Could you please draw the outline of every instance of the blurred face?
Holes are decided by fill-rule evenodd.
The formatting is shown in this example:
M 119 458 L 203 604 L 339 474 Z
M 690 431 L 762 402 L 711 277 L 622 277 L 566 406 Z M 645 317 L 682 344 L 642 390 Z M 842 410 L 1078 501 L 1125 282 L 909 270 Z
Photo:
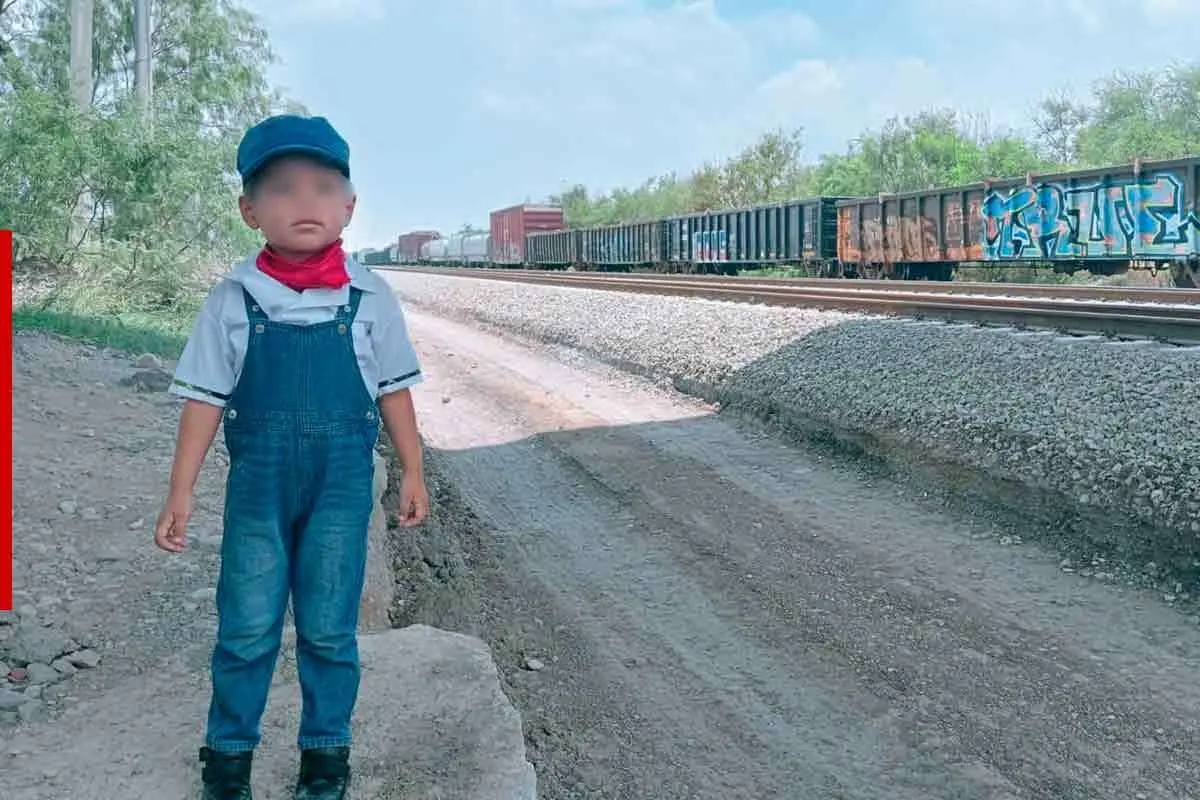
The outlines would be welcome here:
M 356 200 L 348 180 L 337 170 L 309 159 L 294 157 L 284 157 L 272 163 L 257 177 L 239 203 L 243 219 L 249 227 L 262 231 L 268 243 L 283 256 L 298 259 L 316 253 L 339 238 L 352 217 Z

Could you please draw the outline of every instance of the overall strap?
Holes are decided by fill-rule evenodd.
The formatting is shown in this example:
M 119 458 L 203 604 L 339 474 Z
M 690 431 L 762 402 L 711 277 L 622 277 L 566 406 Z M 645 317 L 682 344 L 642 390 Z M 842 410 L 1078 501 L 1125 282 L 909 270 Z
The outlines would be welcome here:
M 350 285 L 349 290 L 349 299 L 347 304 L 339 307 L 336 316 L 337 321 L 344 324 L 351 324 L 355 319 L 362 299 L 363 291 Z
M 268 317 L 247 289 L 243 289 L 243 297 L 248 320 L 252 323 L 261 323 L 269 321 Z

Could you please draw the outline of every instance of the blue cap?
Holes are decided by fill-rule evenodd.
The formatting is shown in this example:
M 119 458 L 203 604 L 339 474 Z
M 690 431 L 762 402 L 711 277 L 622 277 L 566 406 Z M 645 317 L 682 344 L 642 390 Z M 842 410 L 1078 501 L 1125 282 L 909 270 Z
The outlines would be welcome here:
M 248 130 L 240 142 L 237 153 L 237 168 L 244 182 L 258 172 L 270 161 L 285 155 L 307 155 L 325 162 L 349 178 L 349 145 L 324 117 L 307 117 L 287 114 L 269 117 Z

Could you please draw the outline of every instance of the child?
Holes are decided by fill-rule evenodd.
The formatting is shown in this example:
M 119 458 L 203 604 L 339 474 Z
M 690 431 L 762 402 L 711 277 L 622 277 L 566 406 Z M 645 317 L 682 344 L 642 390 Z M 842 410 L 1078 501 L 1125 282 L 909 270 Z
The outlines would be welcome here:
M 402 461 L 401 523 L 419 525 L 429 509 L 410 387 L 423 377 L 398 303 L 386 283 L 343 254 L 340 237 L 355 208 L 347 144 L 325 119 L 286 115 L 269 118 L 247 131 L 238 149 L 237 164 L 244 186 L 239 208 L 246 224 L 264 234 L 267 244 L 259 254 L 236 265 L 209 294 L 178 366 L 172 392 L 185 398 L 169 493 L 155 530 L 156 545 L 170 552 L 182 552 L 195 481 L 222 417 L 230 460 L 217 597 L 218 631 L 211 664 L 212 692 L 205 745 L 200 752 L 205 800 L 250 800 L 251 762 L 279 648 L 286 607 L 291 594 L 303 706 L 298 738 L 301 754 L 296 799 L 344 799 L 349 781 L 350 724 L 360 682 L 356 632 L 372 505 L 373 454 L 381 419 Z

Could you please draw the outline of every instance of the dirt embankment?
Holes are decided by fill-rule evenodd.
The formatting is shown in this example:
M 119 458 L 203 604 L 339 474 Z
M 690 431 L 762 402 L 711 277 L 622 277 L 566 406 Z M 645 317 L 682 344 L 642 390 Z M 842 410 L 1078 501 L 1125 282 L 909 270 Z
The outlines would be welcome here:
M 715 415 L 711 407 L 590 360 L 572 349 L 518 343 L 416 311 L 411 321 L 429 381 L 416 390 L 438 504 L 439 523 L 412 534 L 397 531 L 399 573 L 411 600 L 396 608 L 396 619 L 467 628 L 488 640 L 519 710 L 543 798 L 895 798 L 1066 799 L 1193 798 L 1200 773 L 1200 626 L 1189 612 L 1121 582 L 1081 575 L 992 515 L 948 507 L 923 493 L 816 449 L 785 445 L 765 428 Z
M 1195 424 L 1200 351 L 1147 344 L 1112 344 L 1097 340 L 865 317 L 828 312 L 403 273 L 384 273 L 406 304 L 531 340 L 565 345 L 625 370 L 667 383 L 739 414 L 763 420 L 790 437 L 874 462 L 881 479 L 901 481 L 971 511 L 986 507 L 993 515 L 1058 548 L 1068 567 L 1105 580 L 1135 581 L 1170 596 L 1200 593 L 1200 427 Z

